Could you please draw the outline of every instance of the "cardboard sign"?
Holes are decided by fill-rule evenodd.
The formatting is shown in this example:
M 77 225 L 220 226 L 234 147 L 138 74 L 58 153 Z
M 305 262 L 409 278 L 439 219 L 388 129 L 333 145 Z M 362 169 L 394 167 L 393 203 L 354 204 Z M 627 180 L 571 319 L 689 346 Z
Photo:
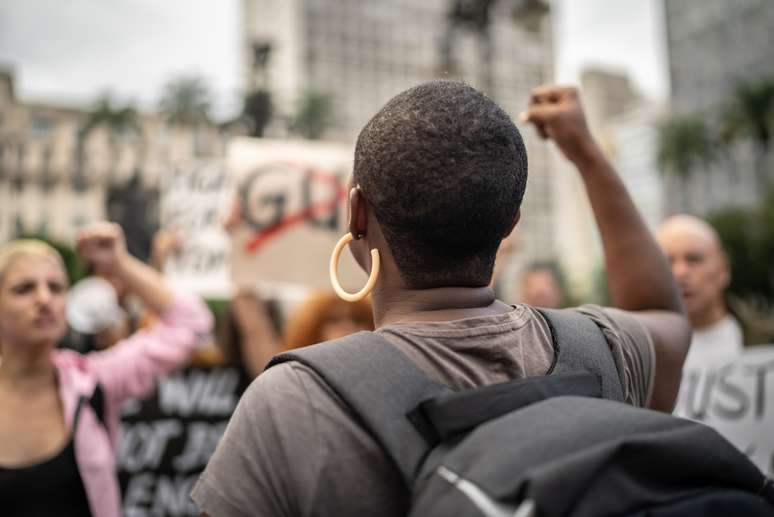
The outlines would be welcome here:
M 160 216 L 162 228 L 175 230 L 182 238 L 182 249 L 168 258 L 164 268 L 165 276 L 172 285 L 212 298 L 225 298 L 230 294 L 231 288 L 228 267 L 230 248 L 230 239 L 221 226 L 221 219 L 229 207 L 233 195 L 230 175 L 222 161 L 197 162 L 188 166 L 177 166 L 162 177 L 161 187 Z
M 774 475 L 774 345 L 748 347 L 736 360 L 718 366 L 695 370 L 684 370 L 675 415 L 700 421 L 716 429 L 727 439 L 748 455 L 753 462 L 768 476 Z
M 320 289 L 330 289 L 328 270 L 330 255 L 335 243 L 347 230 L 346 200 L 348 179 L 351 174 L 353 150 L 347 145 L 326 142 L 288 141 L 243 138 L 234 140 L 228 147 L 227 156 L 228 166 L 237 179 L 237 194 L 240 200 L 243 224 L 232 234 L 232 277 L 236 285 L 243 287 L 261 285 L 265 293 L 266 285 L 285 286 L 289 285 Z M 339 271 L 342 285 L 356 291 L 368 278 L 358 267 L 349 253 L 344 253 Z
M 119 480 L 122 490 L 123 515 L 127 517 L 198 516 L 200 512 L 190 497 L 191 490 L 217 445 L 241 395 L 250 381 L 244 372 L 232 366 L 191 367 L 162 379 L 152 397 L 142 401 L 132 401 L 125 406 L 122 417 L 122 433 L 117 462 Z

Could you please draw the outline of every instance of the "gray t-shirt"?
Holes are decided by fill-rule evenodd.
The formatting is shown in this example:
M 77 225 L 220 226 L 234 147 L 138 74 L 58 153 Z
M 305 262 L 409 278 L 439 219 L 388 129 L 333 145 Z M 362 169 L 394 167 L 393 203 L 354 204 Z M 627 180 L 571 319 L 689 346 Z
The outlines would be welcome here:
M 362 429 L 344 403 L 308 367 L 292 362 L 274 367 L 260 375 L 245 392 L 217 449 L 193 490 L 192 497 L 202 510 L 213 516 L 401 516 L 407 513 L 409 501 L 400 474 L 371 436 Z M 536 310 L 526 305 L 518 305 L 505 314 L 446 322 L 388 325 L 376 331 L 403 352 L 432 378 L 456 390 L 496 383 L 512 379 L 545 374 L 554 358 L 548 324 Z M 627 402 L 641 407 L 646 404 L 650 394 L 654 372 L 653 344 L 647 330 L 632 316 L 622 311 L 587 305 L 576 310 L 591 317 L 603 331 L 611 348 Z

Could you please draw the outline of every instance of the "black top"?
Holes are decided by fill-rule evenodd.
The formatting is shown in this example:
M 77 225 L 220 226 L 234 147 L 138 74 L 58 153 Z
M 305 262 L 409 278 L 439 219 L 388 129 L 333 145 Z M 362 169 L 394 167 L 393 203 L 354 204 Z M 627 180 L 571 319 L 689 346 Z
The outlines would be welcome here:
M 6 517 L 90 517 L 91 515 L 83 483 L 76 464 L 74 443 L 72 437 L 67 444 L 57 455 L 40 463 L 26 467 L 14 468 L 0 467 L 0 513 Z M 79 404 L 73 428 L 75 429 L 80 411 Z

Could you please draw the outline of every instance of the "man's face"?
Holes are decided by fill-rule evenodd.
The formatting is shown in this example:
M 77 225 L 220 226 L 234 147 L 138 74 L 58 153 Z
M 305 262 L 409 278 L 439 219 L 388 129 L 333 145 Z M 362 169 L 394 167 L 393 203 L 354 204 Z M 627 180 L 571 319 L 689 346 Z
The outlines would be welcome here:
M 661 233 L 659 243 L 666 254 L 679 287 L 685 307 L 692 321 L 702 321 L 707 313 L 719 304 L 723 303 L 723 291 L 728 285 L 730 278 L 727 261 L 715 240 L 700 232 L 679 229 Z

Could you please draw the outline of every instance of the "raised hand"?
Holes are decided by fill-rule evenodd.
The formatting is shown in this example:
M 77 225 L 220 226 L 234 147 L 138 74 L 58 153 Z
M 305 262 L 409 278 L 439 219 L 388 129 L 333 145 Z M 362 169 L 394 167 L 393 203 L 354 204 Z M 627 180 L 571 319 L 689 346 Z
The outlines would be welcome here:
M 528 108 L 521 116 L 521 121 L 533 123 L 541 137 L 552 139 L 567 158 L 574 163 L 587 159 L 599 150 L 598 149 L 589 129 L 577 89 L 572 87 L 550 86 L 541 86 L 532 91 Z
M 123 231 L 118 224 L 106 222 L 98 222 L 90 225 L 80 231 L 77 237 L 77 248 L 84 260 L 94 266 L 97 273 L 104 274 L 114 273 L 120 268 L 129 256 L 127 250 Z

